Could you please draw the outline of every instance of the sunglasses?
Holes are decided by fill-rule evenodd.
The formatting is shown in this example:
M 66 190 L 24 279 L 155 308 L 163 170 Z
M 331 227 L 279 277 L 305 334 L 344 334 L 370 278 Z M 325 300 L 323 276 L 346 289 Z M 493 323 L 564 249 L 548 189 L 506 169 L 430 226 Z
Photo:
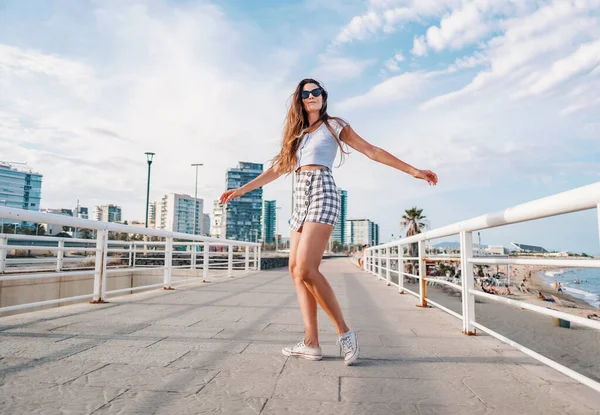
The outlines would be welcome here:
M 317 97 L 321 95 L 323 91 L 322 88 L 318 87 L 320 88 L 316 88 L 311 91 L 309 91 L 303 90 L 301 94 L 302 99 L 308 99 L 311 93 L 314 97 Z

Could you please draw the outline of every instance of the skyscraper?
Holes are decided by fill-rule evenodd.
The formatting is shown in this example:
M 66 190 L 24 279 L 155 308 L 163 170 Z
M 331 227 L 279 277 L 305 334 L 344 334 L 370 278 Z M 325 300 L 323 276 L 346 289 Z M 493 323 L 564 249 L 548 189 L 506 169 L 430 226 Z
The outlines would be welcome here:
M 220 225 L 222 229 L 218 230 L 213 227 L 212 234 L 219 234 L 229 239 L 252 241 L 259 241 L 261 232 L 262 200 L 263 189 L 259 188 L 229 202 L 226 206 Z M 263 171 L 263 165 L 261 164 L 246 162 L 239 162 L 236 168 L 228 169 L 226 176 L 226 186 L 227 190 L 238 188 L 249 182 L 259 176 Z M 217 213 L 216 209 L 213 213 L 214 218 L 213 225 L 216 225 L 217 217 Z
M 195 199 L 191 196 L 183 194 L 172 193 L 164 196 L 158 204 L 156 218 L 157 224 L 155 227 L 173 232 L 177 232 L 195 235 L 199 235 L 203 234 L 203 199 Z M 194 229 L 194 222 L 197 227 Z
M 17 163 L 0 162 L 0 206 L 3 206 L 28 210 L 39 211 L 40 207 L 41 197 L 42 175 L 34 172 L 25 166 L 17 166 Z M 21 222 L 21 226 L 32 226 L 34 223 Z M 4 223 L 14 223 L 16 222 L 4 221 Z
M 225 238 L 224 232 L 225 228 L 225 205 L 220 204 L 219 200 L 215 200 L 213 204 L 213 213 L 211 223 L 210 232 L 210 236 L 214 238 Z
M 263 200 L 262 215 L 262 233 L 261 231 L 262 239 L 267 243 L 275 243 L 276 223 L 276 200 Z
M 351 245 L 366 245 L 373 246 L 379 244 L 379 225 L 368 219 L 349 219 L 347 223 L 346 229 L 349 235 L 347 243 Z
M 349 242 L 346 233 L 347 209 L 347 190 L 338 189 L 338 193 L 340 198 L 341 209 L 340 216 L 332 232 L 331 237 L 332 242 L 336 240 L 343 245 L 347 244 Z
M 111 204 L 107 205 L 96 206 L 94 210 L 94 220 L 98 221 L 109 222 L 121 222 L 122 211 L 121 207 L 114 205 Z

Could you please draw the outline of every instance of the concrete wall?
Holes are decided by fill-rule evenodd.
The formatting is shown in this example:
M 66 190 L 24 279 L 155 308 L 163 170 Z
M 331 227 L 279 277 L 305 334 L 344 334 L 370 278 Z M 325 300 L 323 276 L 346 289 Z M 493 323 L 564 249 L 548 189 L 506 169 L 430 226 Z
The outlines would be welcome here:
M 27 279 L 8 281 L 0 281 L 0 307 L 51 300 L 89 294 L 93 294 L 93 275 L 88 276 L 68 276 L 39 279 Z M 148 271 L 133 271 L 116 275 L 109 275 L 106 284 L 106 291 L 163 283 L 164 278 L 164 270 Z M 192 277 L 201 279 L 203 273 L 201 269 L 174 269 L 171 281 L 176 282 L 180 277 Z M 67 305 L 76 302 L 63 302 L 55 304 L 28 308 L 20 310 L 9 311 L 0 313 L 0 317 Z M 112 297 L 129 294 L 126 292 L 112 295 Z

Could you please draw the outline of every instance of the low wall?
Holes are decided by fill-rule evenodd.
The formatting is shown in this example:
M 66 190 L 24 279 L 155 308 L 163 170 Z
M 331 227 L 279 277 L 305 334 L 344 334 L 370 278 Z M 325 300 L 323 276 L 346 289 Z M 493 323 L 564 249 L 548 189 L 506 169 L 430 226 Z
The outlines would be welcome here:
M 0 281 L 0 307 L 6 307 L 14 305 L 44 301 L 83 295 L 92 294 L 94 278 L 90 276 L 68 276 L 39 279 L 28 279 L 4 281 Z M 164 270 L 140 271 L 134 271 L 107 276 L 106 289 L 108 291 L 142 286 L 162 283 L 164 279 Z M 174 269 L 172 273 L 172 281 L 175 282 L 184 278 L 198 278 L 200 282 L 204 273 L 201 269 Z M 0 317 L 73 304 L 91 300 L 73 301 L 4 312 L 0 313 Z M 108 301 L 112 297 L 129 294 L 132 292 L 123 292 L 108 296 Z M 147 290 L 157 290 L 156 286 Z M 146 291 L 142 289 L 134 292 Z

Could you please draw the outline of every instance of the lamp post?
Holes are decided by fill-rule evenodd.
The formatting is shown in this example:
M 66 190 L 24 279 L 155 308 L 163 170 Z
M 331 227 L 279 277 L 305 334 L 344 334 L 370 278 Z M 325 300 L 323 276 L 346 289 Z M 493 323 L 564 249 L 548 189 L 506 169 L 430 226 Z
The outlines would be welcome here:
M 193 234 L 196 235 L 196 231 L 197 211 L 197 194 L 198 174 L 198 167 L 203 166 L 203 164 L 201 163 L 194 163 L 196 164 L 191 164 L 192 167 L 195 167 L 196 172 L 195 181 L 194 203 L 194 219 L 193 224 L 194 222 L 193 229 Z
M 276 225 L 275 240 L 276 248 L 276 252 L 278 252 L 278 243 L 279 239 L 278 228 L 278 221 L 279 215 L 277 211 L 283 208 L 281 207 L 275 207 Z
M 146 214 L 145 227 L 148 228 L 149 203 L 150 180 L 151 165 L 155 154 L 156 153 L 148 152 L 144 153 L 147 157 L 148 170 L 147 183 L 147 187 L 146 208 Z

